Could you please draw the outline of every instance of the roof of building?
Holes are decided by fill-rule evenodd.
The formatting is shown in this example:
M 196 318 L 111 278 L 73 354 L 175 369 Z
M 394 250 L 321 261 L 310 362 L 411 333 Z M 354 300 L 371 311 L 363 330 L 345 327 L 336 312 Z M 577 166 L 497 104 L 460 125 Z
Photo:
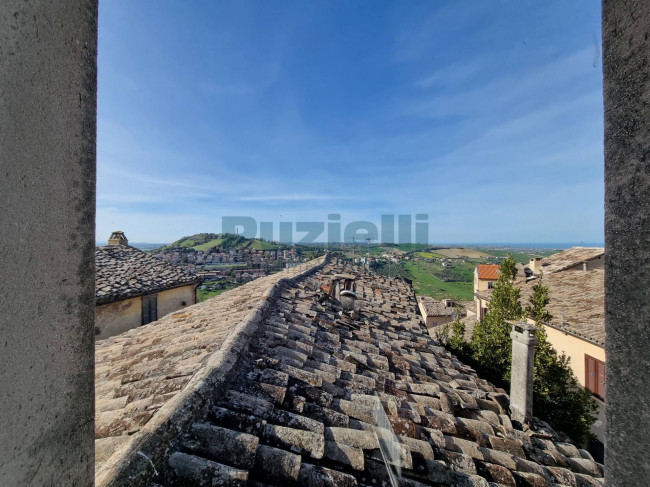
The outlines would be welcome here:
M 603 468 L 587 454 L 561 439 L 547 424 L 536 420 L 530 429 L 508 419 L 508 395 L 485 381 L 434 341 L 420 324 L 411 287 L 403 280 L 357 272 L 360 319 L 348 317 L 335 300 L 318 301 L 319 285 L 337 272 L 354 270 L 333 264 L 292 281 L 272 282 L 273 276 L 250 283 L 244 302 L 251 304 L 251 314 L 238 325 L 217 326 L 225 309 L 231 309 L 222 299 L 235 300 L 236 291 L 183 310 L 186 318 L 166 318 L 169 329 L 175 319 L 176 333 L 160 336 L 155 345 L 147 338 L 156 328 L 155 324 L 129 331 L 127 340 L 112 339 L 112 353 L 98 356 L 98 373 L 109 383 L 103 386 L 104 401 L 111 401 L 111 388 L 123 398 L 118 410 L 140 408 L 146 417 L 153 407 L 139 405 L 140 396 L 121 388 L 137 389 L 135 382 L 152 380 L 141 368 L 149 360 L 163 360 L 171 344 L 180 348 L 168 358 L 166 380 L 174 380 L 175 371 L 194 374 L 179 393 L 175 384 L 177 397 L 186 394 L 182 402 L 172 397 L 153 417 L 159 426 L 150 429 L 151 420 L 124 442 L 132 442 L 104 462 L 97 485 L 105 485 L 109 472 L 124 482 L 138 478 L 162 485 L 282 485 L 355 486 L 388 482 L 388 472 L 379 447 L 393 446 L 395 455 L 387 460 L 401 468 L 402 485 L 459 485 L 487 487 L 491 485 L 602 485 Z M 235 329 L 216 352 L 220 339 L 210 341 L 208 336 L 223 333 L 224 329 Z M 249 287 L 263 281 L 272 286 L 260 295 Z M 131 351 L 140 354 L 135 364 L 130 364 Z M 151 371 L 162 366 L 157 362 L 145 368 Z M 111 450 L 108 438 L 100 452 Z M 159 398 L 170 392 L 155 391 Z M 146 357 L 147 352 L 164 356 Z M 213 342 L 215 349 L 203 351 Z
M 587 271 L 544 273 L 542 283 L 549 288 L 549 303 L 546 307 L 553 317 L 548 324 L 571 334 L 590 341 L 601 346 L 605 345 L 604 304 L 604 269 L 594 269 Z M 526 306 L 533 291 L 533 286 L 538 283 L 540 279 L 531 279 L 527 280 L 518 278 L 513 285 L 521 289 L 521 303 Z M 490 301 L 493 290 L 489 290 L 476 293 L 477 297 Z
M 477 266 L 478 278 L 481 280 L 498 280 L 499 275 L 500 265 L 496 264 L 481 264 Z
M 151 255 L 133 247 L 122 245 L 109 245 L 95 248 L 96 276 L 95 296 L 97 304 L 102 304 L 161 291 L 193 283 L 197 283 L 201 280 L 196 276 L 189 274 L 179 267 L 171 265 Z
M 548 274 L 562 271 L 581 264 L 583 262 L 595 259 L 604 255 L 605 249 L 601 247 L 573 247 L 568 249 L 544 258 L 541 262 L 541 269 L 544 274 Z
M 455 307 L 456 302 L 454 300 L 454 305 L 447 306 L 446 300 L 437 300 L 428 296 L 418 296 L 417 300 L 425 310 L 427 316 L 452 316 L 455 314 L 456 306 Z M 463 307 L 461 310 L 461 315 L 466 315 L 466 311 Z

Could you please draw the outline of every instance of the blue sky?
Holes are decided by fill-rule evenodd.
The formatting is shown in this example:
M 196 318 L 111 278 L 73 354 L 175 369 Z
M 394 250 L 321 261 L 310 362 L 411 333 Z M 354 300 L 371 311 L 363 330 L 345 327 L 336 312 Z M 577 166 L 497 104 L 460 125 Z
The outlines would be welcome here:
M 603 242 L 603 129 L 599 2 L 593 1 L 448 1 L 385 2 L 381 1 L 112 1 L 100 2 L 99 35 L 97 240 L 105 240 L 113 229 L 121 229 L 134 242 L 168 242 L 192 233 L 221 231 L 221 217 L 243 215 L 274 223 L 277 239 L 278 221 L 327 221 L 328 213 L 341 213 L 343 224 L 356 220 L 379 222 L 381 214 L 428 214 L 430 242 Z

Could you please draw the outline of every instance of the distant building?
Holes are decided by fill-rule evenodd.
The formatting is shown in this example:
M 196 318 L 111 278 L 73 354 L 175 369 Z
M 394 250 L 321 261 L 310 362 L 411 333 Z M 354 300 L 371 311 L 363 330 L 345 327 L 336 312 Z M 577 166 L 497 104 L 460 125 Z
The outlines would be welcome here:
M 128 330 L 157 320 L 158 318 L 184 307 L 196 303 L 196 288 L 201 282 L 199 278 L 129 245 L 125 235 L 120 231 L 112 233 L 108 246 L 97 247 L 95 251 L 96 273 L 96 286 L 95 290 L 96 304 L 96 339 L 102 339 L 122 333 Z
M 455 320 L 457 311 L 455 301 L 450 299 L 438 300 L 428 296 L 417 296 L 418 307 L 425 323 L 427 330 L 431 336 L 435 336 L 433 331 L 436 327 Z M 466 315 L 465 309 L 461 309 L 461 317 Z
M 528 266 L 534 275 L 538 275 L 542 273 L 545 275 L 558 272 L 567 271 L 602 269 L 604 268 L 604 255 L 605 249 L 601 247 L 573 247 L 571 248 L 542 259 L 538 258 L 532 258 Z
M 498 281 L 500 265 L 494 264 L 481 264 L 476 267 L 474 273 L 474 292 L 476 304 L 476 315 L 479 320 L 483 319 L 484 315 L 487 310 L 487 302 L 478 297 L 477 293 L 492 289 L 493 285 Z

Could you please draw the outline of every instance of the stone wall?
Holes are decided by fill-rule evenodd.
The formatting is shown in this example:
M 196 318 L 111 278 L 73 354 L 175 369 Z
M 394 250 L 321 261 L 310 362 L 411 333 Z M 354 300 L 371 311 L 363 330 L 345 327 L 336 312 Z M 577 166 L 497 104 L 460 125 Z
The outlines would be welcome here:
M 647 457 L 650 444 L 650 378 L 647 372 L 650 367 L 650 261 L 650 3 L 645 0 L 604 0 L 602 21 L 605 124 L 605 303 L 607 382 L 605 475 L 608 487 L 644 485 L 650 477 L 650 463 Z
M 29 0 L 4 0 L 0 2 L 0 206 L 0 260 L 2 268 L 0 290 L 0 485 L 93 485 L 93 443 L 94 240 L 95 216 L 97 0 L 59 0 L 52 2 Z

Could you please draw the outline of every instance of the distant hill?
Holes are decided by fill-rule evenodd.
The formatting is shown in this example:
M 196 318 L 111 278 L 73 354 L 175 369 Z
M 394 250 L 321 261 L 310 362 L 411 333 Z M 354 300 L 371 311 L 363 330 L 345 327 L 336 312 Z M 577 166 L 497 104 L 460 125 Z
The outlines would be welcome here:
M 289 248 L 285 245 L 277 244 L 258 239 L 249 239 L 241 235 L 229 234 L 201 233 L 190 236 L 186 236 L 165 247 L 165 249 L 178 248 L 189 248 L 200 251 L 206 251 L 214 249 L 227 250 L 249 248 L 259 250 L 272 250 Z

